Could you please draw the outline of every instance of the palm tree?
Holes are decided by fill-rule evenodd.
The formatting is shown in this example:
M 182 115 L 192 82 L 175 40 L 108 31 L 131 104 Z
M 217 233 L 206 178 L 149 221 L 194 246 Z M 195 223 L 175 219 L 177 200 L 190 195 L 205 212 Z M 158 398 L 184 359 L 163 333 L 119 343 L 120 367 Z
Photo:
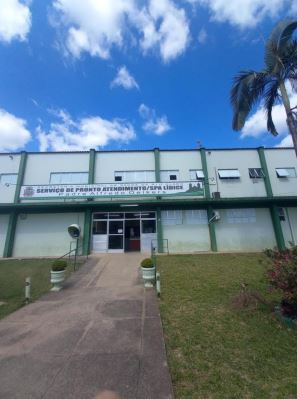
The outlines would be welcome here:
M 274 105 L 282 102 L 286 112 L 288 129 L 292 137 L 295 150 L 297 157 L 297 107 L 291 108 L 290 100 L 288 94 L 285 83 L 289 81 L 292 86 L 293 90 L 296 90 L 297 78 L 297 41 L 293 37 L 294 32 L 297 28 L 297 20 L 291 20 L 287 19 L 278 23 L 273 30 L 266 44 L 265 55 L 265 67 L 262 71 L 258 72 L 251 70 L 241 71 L 234 79 L 231 91 L 231 101 L 233 109 L 233 122 L 232 126 L 234 130 L 238 131 L 242 129 L 251 110 L 261 100 L 267 116 L 267 129 L 275 137 L 278 133 L 272 119 L 272 110 Z

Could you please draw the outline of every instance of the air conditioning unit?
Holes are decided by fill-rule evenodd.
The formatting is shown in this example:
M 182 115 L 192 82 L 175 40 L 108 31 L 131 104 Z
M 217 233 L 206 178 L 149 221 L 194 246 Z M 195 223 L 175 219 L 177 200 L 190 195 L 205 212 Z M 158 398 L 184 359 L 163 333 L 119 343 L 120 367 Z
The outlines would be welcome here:
M 220 199 L 221 198 L 220 193 L 221 192 L 213 192 L 212 195 L 213 198 L 216 199 Z

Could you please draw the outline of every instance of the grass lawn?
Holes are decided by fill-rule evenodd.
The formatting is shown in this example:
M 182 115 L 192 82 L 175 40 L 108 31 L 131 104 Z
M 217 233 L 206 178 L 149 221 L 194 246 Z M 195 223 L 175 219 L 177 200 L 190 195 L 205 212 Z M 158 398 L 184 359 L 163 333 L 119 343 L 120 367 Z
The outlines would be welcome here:
M 0 306 L 0 319 L 24 305 L 25 285 L 25 281 L 26 277 L 31 277 L 31 292 L 32 300 L 35 300 L 43 294 L 50 290 L 51 286 L 50 279 L 50 269 L 53 261 L 50 259 L 28 259 L 24 260 L 0 260 L 0 301 L 5 303 Z M 72 266 L 67 268 L 67 274 L 70 274 L 73 268 Z
M 221 254 L 215 255 L 164 256 L 158 258 L 159 271 L 161 272 L 161 311 L 168 358 L 176 399 L 219 399 L 226 398 L 231 399 L 260 398 L 297 399 L 297 332 L 288 329 L 275 320 L 268 306 L 263 305 L 242 310 L 235 310 L 231 305 L 232 299 L 240 290 L 241 282 L 248 283 L 250 287 L 263 293 L 268 300 L 278 299 L 275 295 L 269 294 L 263 276 L 265 267 L 260 261 L 266 258 L 261 254 Z

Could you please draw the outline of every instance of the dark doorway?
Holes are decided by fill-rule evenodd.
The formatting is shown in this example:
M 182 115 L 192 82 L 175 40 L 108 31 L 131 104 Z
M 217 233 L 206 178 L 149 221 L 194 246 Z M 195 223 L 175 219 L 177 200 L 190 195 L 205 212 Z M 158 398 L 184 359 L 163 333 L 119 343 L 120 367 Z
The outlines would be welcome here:
M 141 247 L 140 230 L 140 220 L 126 220 L 125 223 L 125 251 L 140 251 Z

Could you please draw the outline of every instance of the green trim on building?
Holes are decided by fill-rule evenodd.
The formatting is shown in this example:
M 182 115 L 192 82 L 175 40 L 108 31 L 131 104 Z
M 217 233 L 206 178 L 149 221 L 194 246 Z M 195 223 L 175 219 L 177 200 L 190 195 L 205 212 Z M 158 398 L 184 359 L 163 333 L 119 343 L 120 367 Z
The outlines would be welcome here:
M 89 208 L 85 210 L 84 215 L 84 227 L 83 242 L 83 246 L 82 251 L 83 255 L 89 255 L 90 253 L 91 245 L 91 231 L 92 217 L 92 213 L 91 208 Z M 89 156 L 89 167 L 88 184 L 94 184 L 95 180 L 95 171 L 96 153 L 95 149 L 90 149 Z M 89 199 L 93 201 L 93 198 Z
M 88 184 L 94 184 L 95 182 L 95 167 L 96 157 L 96 153 L 95 149 L 91 149 L 89 155 L 89 169 Z
M 163 230 L 161 216 L 161 212 L 160 208 L 157 208 L 157 213 L 156 211 L 157 219 L 157 245 L 159 254 L 164 252 L 163 241 Z M 159 148 L 155 148 L 154 150 L 155 168 L 155 180 L 157 183 L 160 182 L 160 152 Z M 157 200 L 159 201 L 162 199 L 157 197 Z
M 3 254 L 3 258 L 11 257 L 13 253 L 13 249 L 17 222 L 18 213 L 16 212 L 15 208 L 12 208 L 12 211 L 9 216 L 9 219 Z M 19 199 L 21 187 L 23 183 L 25 173 L 27 157 L 27 153 L 24 151 L 22 151 L 20 161 L 17 181 L 15 190 L 14 201 L 14 205 L 18 205 L 20 201 Z
M 91 233 L 92 214 L 91 209 L 87 209 L 85 212 L 84 219 L 84 224 L 83 239 L 83 243 L 82 254 L 85 255 L 89 255 L 90 251 Z
M 269 197 L 273 197 L 273 194 L 272 187 L 269 175 L 266 159 L 264 149 L 264 147 L 260 147 L 256 150 L 258 150 L 259 159 L 260 159 L 261 168 L 263 169 L 264 175 L 265 175 L 264 180 L 266 191 L 267 196 Z
M 215 227 L 215 223 L 214 221 L 210 221 L 212 222 L 208 223 L 209 228 L 209 232 L 210 240 L 211 251 L 216 252 L 218 251 L 217 244 L 216 234 Z M 213 209 L 210 205 L 207 209 L 207 214 L 208 220 L 212 220 L 211 219 L 213 216 Z
M 278 207 L 277 205 L 272 205 L 270 208 L 271 216 L 277 244 L 279 250 L 283 250 L 286 249 L 286 246 L 283 234 L 281 223 L 279 218 Z
M 157 235 L 158 249 L 158 253 L 162 253 L 164 252 L 163 239 L 163 231 L 161 217 L 161 210 L 158 206 L 156 214 L 157 216 Z
M 25 173 L 27 158 L 27 154 L 24 150 L 22 153 L 21 151 L 21 157 L 19 167 L 17 182 L 16 186 L 14 199 L 14 203 L 18 203 L 19 202 L 19 198 L 21 187 L 23 184 L 24 177 Z
M 13 253 L 13 249 L 15 233 L 16 229 L 17 219 L 18 214 L 14 211 L 10 213 L 9 218 L 7 231 L 6 236 L 4 249 L 3 253 L 3 257 L 6 258 L 11 257 Z
M 209 182 L 208 167 L 207 165 L 206 152 L 204 148 L 201 148 L 200 150 L 202 167 L 204 176 L 205 196 L 207 200 L 210 200 L 211 198 Z M 208 222 L 210 240 L 211 250 L 215 252 L 217 252 L 217 244 L 215 226 L 215 222 L 213 221 L 209 223 Z M 208 205 L 207 210 L 207 215 L 209 221 L 213 216 L 213 207 Z
M 155 148 L 154 150 L 155 166 L 155 180 L 157 183 L 160 182 L 160 152 L 159 148 Z
M 200 150 L 202 167 L 204 176 L 205 198 L 209 199 L 211 198 L 210 193 L 209 180 L 207 162 L 206 157 L 206 153 L 204 148 L 201 148 Z

